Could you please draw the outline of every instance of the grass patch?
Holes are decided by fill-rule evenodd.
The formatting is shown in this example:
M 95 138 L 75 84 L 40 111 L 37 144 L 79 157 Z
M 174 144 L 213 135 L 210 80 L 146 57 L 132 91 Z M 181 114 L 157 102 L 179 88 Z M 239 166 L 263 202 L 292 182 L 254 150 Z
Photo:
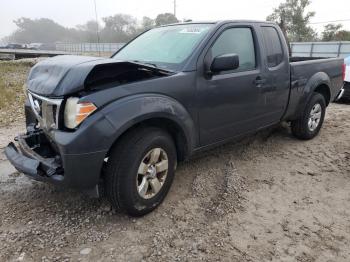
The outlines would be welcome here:
M 4 126 L 18 120 L 22 120 L 24 117 L 24 112 L 23 108 L 25 99 L 24 93 L 22 88 L 25 82 L 30 69 L 35 63 L 35 60 L 19 60 L 17 61 L 12 61 L 0 62 L 0 126 Z

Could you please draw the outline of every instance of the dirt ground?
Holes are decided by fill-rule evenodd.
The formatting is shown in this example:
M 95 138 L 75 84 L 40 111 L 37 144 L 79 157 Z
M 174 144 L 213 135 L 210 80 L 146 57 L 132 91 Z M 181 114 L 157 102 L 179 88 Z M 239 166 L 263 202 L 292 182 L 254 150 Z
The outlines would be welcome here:
M 134 219 L 112 211 L 106 200 L 91 199 L 77 192 L 65 191 L 52 186 L 32 181 L 14 171 L 1 152 L 0 160 L 0 261 L 231 261 L 350 261 L 350 105 L 333 104 L 329 107 L 323 130 L 318 137 L 311 141 L 300 141 L 293 138 L 286 126 L 252 136 L 237 144 L 230 144 L 202 154 L 179 166 L 173 186 L 164 203 L 152 213 L 139 219 Z M 0 148 L 4 147 L 13 136 L 23 128 L 22 124 L 15 123 L 9 126 L 0 128 Z

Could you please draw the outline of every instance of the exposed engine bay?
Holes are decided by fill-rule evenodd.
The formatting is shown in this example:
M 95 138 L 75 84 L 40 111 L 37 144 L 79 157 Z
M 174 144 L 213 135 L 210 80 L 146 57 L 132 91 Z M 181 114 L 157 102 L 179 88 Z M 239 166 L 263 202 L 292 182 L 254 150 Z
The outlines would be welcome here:
M 79 56 L 57 56 L 40 62 L 33 67 L 29 75 L 27 85 L 30 92 L 47 97 L 61 97 L 67 95 L 76 93 L 84 90 L 93 90 L 117 86 L 120 85 L 154 78 L 168 76 L 174 73 L 173 72 L 158 68 L 150 64 L 140 62 L 126 61 L 120 61 L 108 58 L 89 57 Z
M 164 76 L 167 76 L 171 74 L 170 72 L 151 67 L 145 66 L 141 64 L 128 62 L 118 62 L 120 63 L 103 64 L 95 66 L 90 73 L 85 81 L 85 87 L 90 90 L 105 88 L 110 85 L 114 87 L 120 85 L 139 81 L 151 79 Z

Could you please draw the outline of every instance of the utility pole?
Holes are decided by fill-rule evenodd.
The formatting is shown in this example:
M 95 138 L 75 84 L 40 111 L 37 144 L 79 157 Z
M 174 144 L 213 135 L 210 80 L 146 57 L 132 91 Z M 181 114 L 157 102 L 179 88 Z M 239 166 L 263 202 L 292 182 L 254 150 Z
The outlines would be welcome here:
M 173 1 L 174 5 L 174 15 L 176 18 L 176 0 Z
M 96 25 L 97 40 L 98 44 L 97 43 L 99 56 L 101 56 L 100 44 L 100 40 L 99 27 L 98 16 L 97 9 L 96 0 L 94 0 L 95 13 Z

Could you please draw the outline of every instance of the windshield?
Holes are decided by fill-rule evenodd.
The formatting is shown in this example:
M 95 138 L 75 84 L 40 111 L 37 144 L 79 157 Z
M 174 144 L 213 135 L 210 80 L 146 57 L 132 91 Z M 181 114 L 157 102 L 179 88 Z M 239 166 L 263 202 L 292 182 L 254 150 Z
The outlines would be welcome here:
M 113 59 L 132 61 L 136 61 L 142 63 L 149 63 L 161 68 L 168 69 L 174 71 L 178 70 L 190 55 L 199 42 L 202 40 L 213 24 L 187 24 L 185 25 L 179 25 L 155 28 L 141 35 L 127 45 L 114 55 Z

